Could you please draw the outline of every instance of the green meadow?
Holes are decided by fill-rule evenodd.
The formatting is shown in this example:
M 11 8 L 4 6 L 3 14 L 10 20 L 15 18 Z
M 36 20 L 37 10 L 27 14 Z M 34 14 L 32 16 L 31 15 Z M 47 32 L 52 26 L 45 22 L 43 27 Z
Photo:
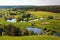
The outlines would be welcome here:
M 54 16 L 56 16 L 60 17 L 60 14 L 58 13 L 49 12 L 41 11 L 27 11 L 30 13 L 36 16 L 37 18 L 42 17 Z
M 60 33 L 60 20 L 51 19 L 49 20 L 41 20 L 30 22 L 13 22 L 15 23 L 5 21 L 4 18 L 0 18 L 0 24 L 5 24 L 6 25 L 11 24 L 21 29 L 25 29 L 26 27 L 30 27 L 43 28 L 41 29 L 47 28 L 48 30 L 52 30 L 58 32 L 56 33 Z M 0 40 L 60 40 L 60 37 L 54 36 L 48 35 L 50 36 L 46 35 L 35 35 L 31 36 L 2 36 L 1 35 Z M 29 13 L 33 15 L 34 15 L 34 17 L 38 18 L 42 17 L 46 17 L 47 18 L 49 16 L 60 17 L 60 14 L 58 13 L 47 12 L 41 11 L 26 11 Z M 45 24 L 47 25 L 44 24 L 40 24 L 44 22 L 49 22 L 49 24 Z M 31 25 L 34 24 L 34 26 Z M 17 18 L 17 15 L 16 16 Z M 0 25 L 0 27 L 1 27 L 1 26 Z
M 4 36 L 0 37 L 0 40 L 60 40 L 60 37 L 51 36 L 43 35 L 38 36 L 40 35 L 37 35 L 33 36 L 20 36 L 22 37 L 18 36 L 17 37 L 13 36 Z

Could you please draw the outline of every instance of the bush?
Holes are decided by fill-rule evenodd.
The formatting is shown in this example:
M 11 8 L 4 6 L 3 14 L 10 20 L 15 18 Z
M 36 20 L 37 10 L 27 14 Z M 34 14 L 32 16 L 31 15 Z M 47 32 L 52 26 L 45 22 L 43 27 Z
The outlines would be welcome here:
M 34 35 L 34 32 L 30 30 L 29 32 L 28 30 L 29 34 L 30 35 Z
M 6 32 L 7 35 L 12 36 L 20 36 L 21 34 L 21 33 L 20 29 L 14 26 L 14 25 L 8 24 L 10 25 L 4 25 L 2 29 Z
M 48 16 L 47 19 L 53 19 L 53 16 Z

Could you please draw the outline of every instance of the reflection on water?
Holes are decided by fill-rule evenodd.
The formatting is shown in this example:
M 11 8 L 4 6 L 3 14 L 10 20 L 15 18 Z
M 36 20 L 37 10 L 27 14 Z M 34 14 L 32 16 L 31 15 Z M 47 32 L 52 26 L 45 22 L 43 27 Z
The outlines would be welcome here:
M 28 28 L 26 28 L 29 32 L 30 30 L 37 34 L 39 34 L 43 33 L 42 29 L 36 28 L 26 27 Z

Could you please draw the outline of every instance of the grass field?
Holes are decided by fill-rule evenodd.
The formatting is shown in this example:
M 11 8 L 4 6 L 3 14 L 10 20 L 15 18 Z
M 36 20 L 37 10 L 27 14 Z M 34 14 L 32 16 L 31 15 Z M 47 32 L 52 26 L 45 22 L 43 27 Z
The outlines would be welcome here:
M 37 18 L 42 17 L 54 16 L 59 16 L 60 18 L 60 14 L 58 13 L 59 14 L 50 12 L 38 11 L 27 11 L 30 13 L 37 17 Z
M 47 28 L 51 30 L 54 30 L 60 33 L 60 20 L 38 20 L 40 21 L 30 22 L 18 22 L 14 23 L 4 22 L 6 21 L 2 22 L 0 20 L 0 24 L 6 24 L 6 25 L 10 24 L 15 25 L 15 26 L 20 28 L 21 29 L 25 29 L 27 27 L 32 27 L 43 28 L 41 29 L 46 28 Z M 42 22 L 50 22 L 50 24 L 45 25 L 41 25 Z M 35 23 L 35 26 L 30 25 L 33 23 Z
M 0 19 L 0 24 L 12 24 L 22 29 L 25 29 L 27 27 L 32 27 L 31 24 L 34 23 L 35 23 L 35 26 L 34 27 L 42 28 L 46 28 L 45 27 L 49 29 L 54 30 L 60 33 L 60 20 L 52 20 L 54 19 L 50 20 L 41 20 L 34 22 L 24 22 L 20 23 L 22 22 L 10 23 L 3 20 L 5 19 Z M 39 18 L 40 17 L 47 17 L 51 15 L 53 16 L 57 16 L 60 17 L 60 14 L 58 13 L 45 12 L 39 11 L 27 11 L 30 13 Z M 50 22 L 50 24 L 46 25 L 41 25 L 42 22 Z
M 60 40 L 60 37 L 51 36 L 43 35 L 37 36 L 39 35 L 34 35 L 36 36 L 21 36 L 23 37 L 17 36 L 18 37 L 10 36 L 6 36 L 0 37 L 0 40 Z
M 51 30 L 58 31 L 56 32 L 60 33 L 60 20 L 41 20 L 34 22 L 24 22 L 20 23 L 22 22 L 11 23 L 4 21 L 5 20 L 0 18 L 0 24 L 7 24 L 5 25 L 10 24 L 15 25 L 15 26 L 20 28 L 21 29 L 25 29 L 27 27 L 33 27 L 42 28 L 42 29 L 46 27 L 47 28 Z M 0 40 L 60 40 L 60 37 L 52 36 L 42 35 L 36 36 L 38 35 L 34 36 L 16 36 L 18 37 L 10 36 L 4 36 L 0 37 Z M 29 13 L 33 14 L 34 16 L 38 18 L 43 17 L 53 16 L 57 16 L 60 17 L 60 14 L 48 12 L 36 11 L 31 11 L 33 12 L 29 11 Z M 46 25 L 41 25 L 41 22 L 50 22 L 50 24 Z M 31 26 L 32 23 L 35 23 L 35 26 Z

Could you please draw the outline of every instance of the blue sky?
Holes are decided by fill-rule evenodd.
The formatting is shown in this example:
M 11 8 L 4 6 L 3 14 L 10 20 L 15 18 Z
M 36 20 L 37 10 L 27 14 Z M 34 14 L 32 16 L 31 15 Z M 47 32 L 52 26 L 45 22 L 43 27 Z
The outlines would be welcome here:
M 60 5 L 60 0 L 0 0 L 0 5 L 40 5 L 38 6 L 43 5 Z

